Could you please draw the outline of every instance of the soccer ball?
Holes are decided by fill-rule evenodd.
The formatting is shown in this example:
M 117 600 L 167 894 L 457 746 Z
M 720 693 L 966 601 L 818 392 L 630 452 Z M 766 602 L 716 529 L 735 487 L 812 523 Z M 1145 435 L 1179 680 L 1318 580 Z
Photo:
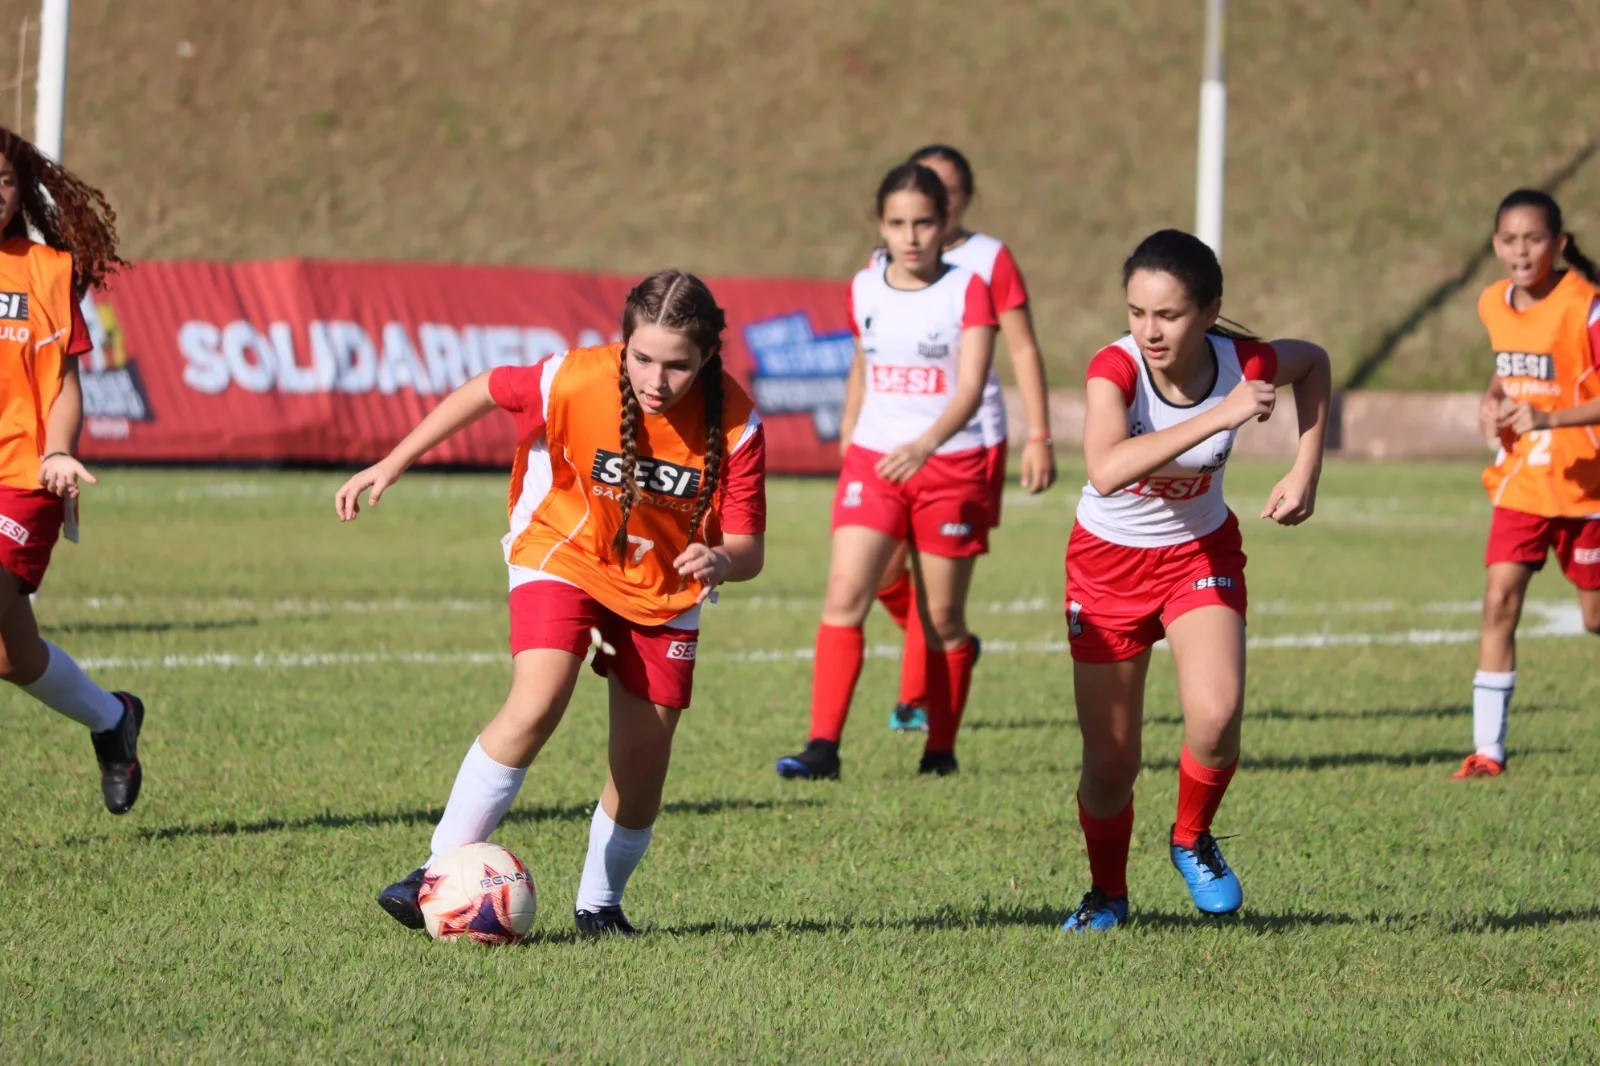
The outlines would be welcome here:
M 418 899 L 428 933 L 436 940 L 468 939 L 491 947 L 519 942 L 529 931 L 536 915 L 537 901 L 535 883 L 522 861 L 508 850 L 489 842 L 467 844 L 440 856 L 427 867 Z

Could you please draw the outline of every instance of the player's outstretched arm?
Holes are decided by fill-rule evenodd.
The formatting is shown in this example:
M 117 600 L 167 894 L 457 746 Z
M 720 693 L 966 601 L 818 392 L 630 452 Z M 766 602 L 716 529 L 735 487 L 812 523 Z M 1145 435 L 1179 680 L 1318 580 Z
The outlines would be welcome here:
M 1054 484 L 1057 474 L 1050 427 L 1046 375 L 1043 359 L 1039 350 L 1027 304 L 999 313 L 1000 330 L 1005 339 L 1028 428 L 1028 438 L 1022 449 L 1021 484 L 1025 491 L 1035 494 L 1045 491 Z
M 1316 490 L 1322 466 L 1331 400 L 1331 370 L 1328 354 L 1321 346 L 1302 340 L 1282 339 L 1271 342 L 1277 356 L 1276 386 L 1291 385 L 1295 401 L 1299 430 L 1299 443 L 1295 462 L 1291 470 L 1270 492 L 1261 515 L 1285 525 L 1297 525 L 1309 518 L 1314 510 Z
M 1106 497 L 1146 477 L 1218 432 L 1236 428 L 1253 419 L 1265 420 L 1272 413 L 1276 392 L 1269 382 L 1242 380 L 1219 405 L 1183 422 L 1161 431 L 1129 437 L 1127 423 L 1128 406 L 1120 387 L 1108 378 L 1092 377 L 1086 382 L 1086 409 L 1084 433 L 1084 451 L 1090 486 Z
M 384 492 L 418 459 L 434 447 L 465 427 L 479 420 L 497 407 L 489 388 L 490 370 L 476 376 L 454 391 L 429 413 L 384 459 L 350 478 L 336 493 L 336 512 L 341 521 L 352 521 L 359 513 L 361 492 L 368 491 L 368 505 L 376 506 Z

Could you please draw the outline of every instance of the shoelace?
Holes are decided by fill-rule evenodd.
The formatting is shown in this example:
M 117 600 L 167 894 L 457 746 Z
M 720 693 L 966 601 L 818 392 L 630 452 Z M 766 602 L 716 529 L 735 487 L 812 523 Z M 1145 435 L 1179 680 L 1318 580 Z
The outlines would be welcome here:
M 1093 889 L 1083 897 L 1079 907 L 1074 914 L 1074 919 L 1078 925 L 1087 925 L 1095 914 L 1099 912 L 1107 899 L 1098 889 Z
M 1199 835 L 1192 850 L 1199 862 L 1206 867 L 1214 878 L 1221 878 L 1227 873 L 1227 866 L 1221 855 L 1217 845 L 1217 839 L 1207 832 Z

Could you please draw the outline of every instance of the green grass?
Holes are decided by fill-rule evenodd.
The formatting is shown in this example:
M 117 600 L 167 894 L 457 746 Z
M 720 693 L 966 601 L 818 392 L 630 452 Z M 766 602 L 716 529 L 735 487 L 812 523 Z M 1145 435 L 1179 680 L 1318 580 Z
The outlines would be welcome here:
M 1125 327 L 1117 268 L 1139 238 L 1158 227 L 1192 225 L 1202 3 L 1147 0 L 1035 2 L 689 0 L 605 5 L 571 0 L 392 0 L 126 3 L 81 0 L 73 6 L 65 159 L 109 191 L 133 256 L 220 259 L 307 256 L 518 263 L 643 273 L 673 264 L 706 274 L 849 276 L 871 245 L 870 196 L 883 172 L 916 146 L 940 139 L 965 148 L 977 166 L 979 197 L 970 222 L 1012 242 L 1033 290 L 1041 341 L 1057 384 L 1074 384 L 1094 351 Z M 1486 237 L 1494 204 L 1515 186 L 1543 182 L 1575 161 L 1600 132 L 1600 6 L 1589 0 L 1504 4 L 1442 0 L 1235 0 L 1229 7 L 1230 148 L 1225 252 L 1230 315 L 1272 336 L 1306 336 L 1327 344 L 1341 379 L 1472 257 Z M 1481 389 L 1488 371 L 1473 299 L 1496 269 L 1487 263 L 1400 343 L 1369 385 Z M 1589 158 L 1558 191 L 1572 227 L 1591 247 L 1600 241 L 1600 160 Z M 35 0 L 0 0 L 0 42 L 11 42 Z M 22 113 L 32 115 L 32 79 L 26 79 Z
M 411 476 L 352 528 L 332 518 L 333 474 L 107 472 L 87 508 L 84 545 L 62 547 L 38 610 L 50 637 L 150 703 L 144 798 L 123 820 L 101 810 L 87 737 L 15 692 L 2 697 L 7 739 L 0 783 L 0 1043 L 9 1059 L 162 1061 L 1131 1060 L 1592 1061 L 1600 1042 L 1600 852 L 1594 845 L 1600 656 L 1588 637 L 1525 640 L 1506 778 L 1463 785 L 1445 779 L 1470 743 L 1471 632 L 1487 509 L 1469 466 L 1332 466 L 1315 521 L 1297 532 L 1247 521 L 1254 636 L 1456 640 L 1252 652 L 1243 763 L 1217 824 L 1247 890 L 1240 920 L 1200 921 L 1163 854 L 1180 737 L 1170 658 L 1155 659 L 1131 871 L 1136 923 L 1113 937 L 1068 939 L 1055 928 L 1088 884 L 1073 799 L 1079 752 L 1060 614 L 1060 559 L 1079 471 L 1040 502 L 1015 498 L 974 591 L 974 625 L 986 639 L 956 779 L 917 779 L 918 741 L 886 732 L 895 666 L 869 660 L 848 734 L 844 782 L 810 787 L 777 781 L 770 766 L 804 738 L 810 665 L 803 660 L 739 661 L 734 653 L 809 648 L 826 551 L 826 481 L 774 482 L 769 572 L 708 614 L 696 705 L 684 718 L 656 841 L 629 890 L 629 913 L 654 931 L 635 943 L 576 942 L 569 919 L 592 806 L 604 776 L 603 688 L 589 678 L 498 837 L 533 869 L 543 904 L 531 944 L 498 952 L 432 942 L 393 924 L 372 903 L 374 891 L 418 862 L 461 755 L 507 685 L 499 476 Z M 1573 596 L 1556 573 L 1536 579 L 1528 624 L 1570 628 Z M 1280 470 L 1241 462 L 1230 476 L 1233 501 L 1247 516 Z M 433 662 L 359 661 L 360 654 L 433 652 Z M 280 655 L 326 654 L 322 665 L 285 665 Z M 895 642 L 880 612 L 868 639 Z

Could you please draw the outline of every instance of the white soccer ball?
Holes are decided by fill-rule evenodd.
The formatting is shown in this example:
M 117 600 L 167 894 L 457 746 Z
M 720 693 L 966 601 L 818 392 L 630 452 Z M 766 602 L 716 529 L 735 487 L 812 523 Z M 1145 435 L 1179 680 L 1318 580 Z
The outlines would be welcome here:
M 537 900 L 535 883 L 522 861 L 507 849 L 489 842 L 467 844 L 436 858 L 426 869 L 418 900 L 429 935 L 438 940 L 468 939 L 481 944 L 495 946 L 515 943 L 527 935 L 536 917 Z

